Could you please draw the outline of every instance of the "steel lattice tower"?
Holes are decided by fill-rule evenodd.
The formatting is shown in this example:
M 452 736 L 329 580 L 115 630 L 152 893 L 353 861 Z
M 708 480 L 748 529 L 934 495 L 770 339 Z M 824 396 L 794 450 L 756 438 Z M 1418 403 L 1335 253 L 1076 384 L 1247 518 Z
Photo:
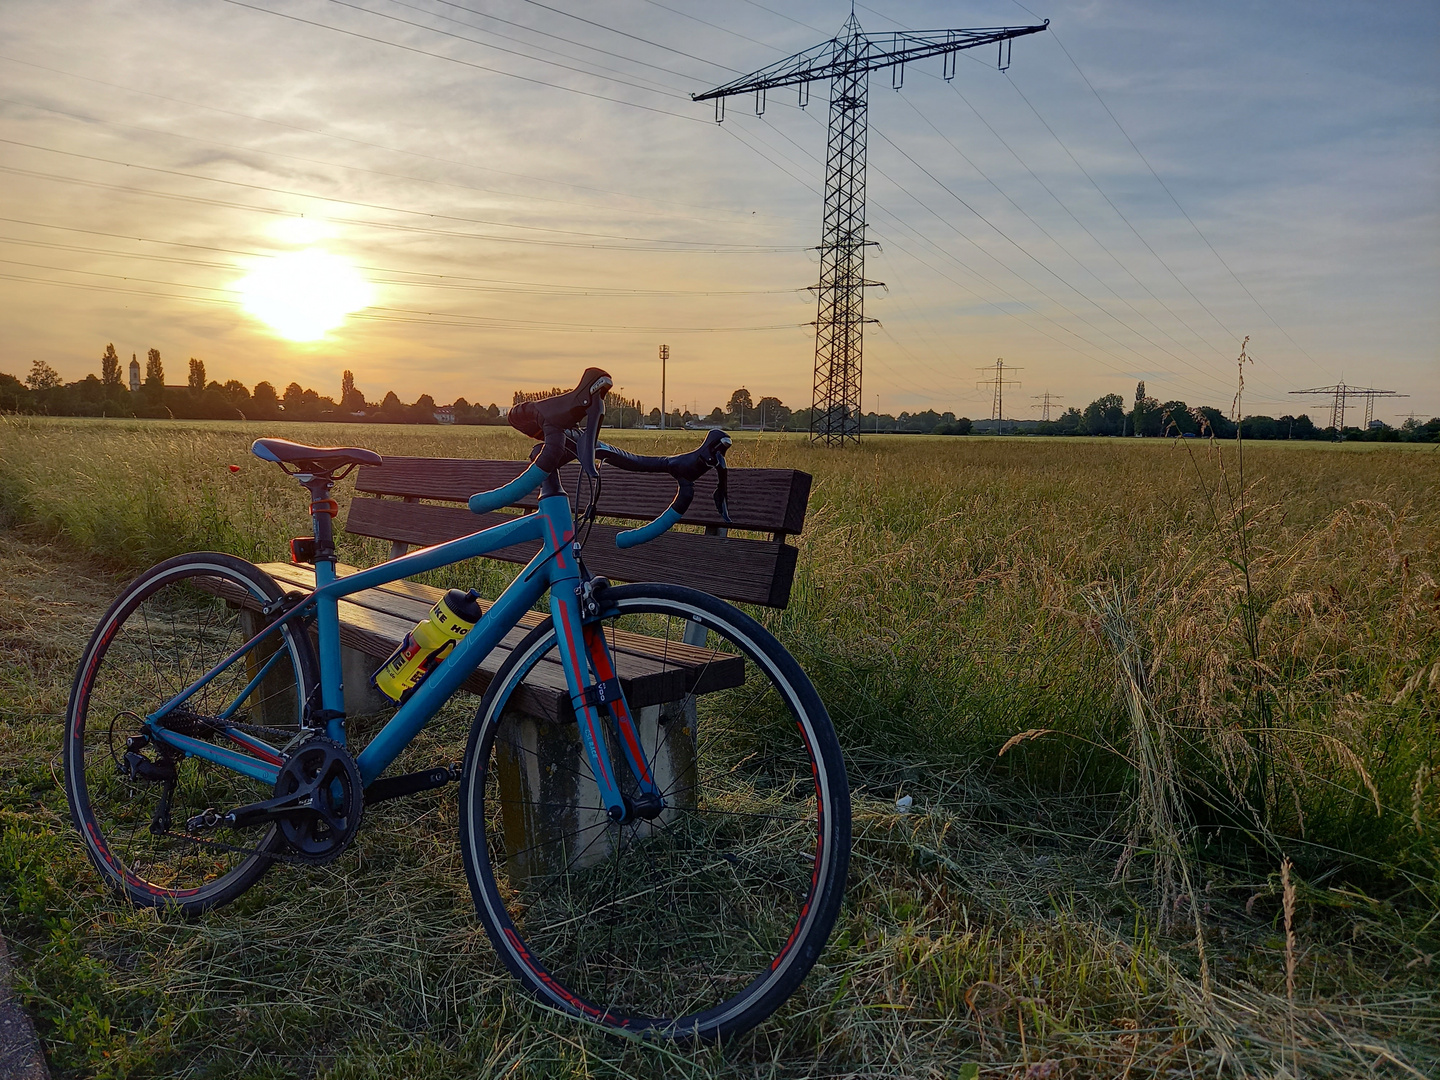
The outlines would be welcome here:
M 1366 401 L 1366 412 L 1365 427 L 1368 431 L 1372 418 L 1375 397 L 1393 398 L 1410 396 L 1390 390 L 1351 386 L 1342 382 L 1335 385 L 1294 391 L 1289 393 L 1301 395 L 1323 395 L 1332 398 L 1330 428 L 1335 431 L 1337 440 L 1343 439 L 1343 435 L 1349 398 L 1364 397 Z
M 723 121 L 725 98 L 744 93 L 755 93 L 757 114 L 762 114 L 768 89 L 797 85 L 802 109 L 809 101 L 809 83 L 827 78 L 831 85 L 823 227 L 820 248 L 820 282 L 814 287 L 817 297 L 816 344 L 810 429 L 811 439 L 835 446 L 860 439 L 863 329 L 865 290 L 870 283 L 864 276 L 868 72 L 893 67 L 892 87 L 901 88 L 905 62 L 941 55 L 945 80 L 953 79 L 955 52 L 996 42 L 1002 68 L 1008 65 L 1008 43 L 1014 38 L 1043 31 L 1049 23 L 1031 26 L 865 34 L 852 10 L 839 36 L 725 85 L 694 96 L 694 101 L 715 100 L 717 122 Z

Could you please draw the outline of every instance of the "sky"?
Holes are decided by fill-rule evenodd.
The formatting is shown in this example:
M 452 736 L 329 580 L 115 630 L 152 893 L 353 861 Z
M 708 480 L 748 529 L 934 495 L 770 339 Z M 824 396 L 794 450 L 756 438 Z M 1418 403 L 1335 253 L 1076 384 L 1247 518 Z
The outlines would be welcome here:
M 850 6 L 831 0 L 165 0 L 6 0 L 0 10 L 0 369 L 23 377 L 38 358 L 72 381 L 97 370 L 107 342 L 127 360 L 156 347 L 174 384 L 198 356 L 211 379 L 300 383 L 336 397 L 346 368 L 366 395 L 508 404 L 514 390 L 573 385 L 584 366 L 607 368 L 625 396 L 660 403 L 660 344 L 669 344 L 668 405 L 708 411 L 741 385 L 797 408 L 810 402 L 828 87 L 817 83 L 804 110 L 792 89 L 728 102 L 724 123 L 690 97 L 836 35 Z M 983 368 L 1005 359 L 1007 417 L 1039 416 L 1037 394 L 1077 407 L 1109 392 L 1231 407 L 1242 338 L 1250 337 L 1243 412 L 1328 417 L 1328 401 L 1288 392 L 1342 382 L 1410 394 L 1375 406 L 1380 419 L 1440 415 L 1440 6 L 1432 2 L 1143 4 L 1132 0 L 882 0 L 854 5 L 865 31 L 1030 25 L 1049 18 L 1049 30 L 1017 40 L 1003 73 L 990 46 L 961 54 L 950 82 L 936 58 L 870 77 L 868 160 L 868 290 L 863 379 L 865 409 L 991 415 Z

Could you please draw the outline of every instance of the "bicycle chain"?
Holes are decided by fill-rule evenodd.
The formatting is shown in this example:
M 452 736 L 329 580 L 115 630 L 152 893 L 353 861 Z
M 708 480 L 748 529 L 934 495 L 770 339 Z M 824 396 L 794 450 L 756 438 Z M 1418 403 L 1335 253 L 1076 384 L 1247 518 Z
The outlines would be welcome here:
M 298 855 L 281 851 L 268 852 L 258 848 L 248 848 L 219 841 L 207 840 L 187 834 L 180 834 L 168 831 L 158 835 L 164 838 L 171 838 L 214 849 L 248 855 L 259 855 L 280 862 L 297 865 L 317 865 L 312 861 Z

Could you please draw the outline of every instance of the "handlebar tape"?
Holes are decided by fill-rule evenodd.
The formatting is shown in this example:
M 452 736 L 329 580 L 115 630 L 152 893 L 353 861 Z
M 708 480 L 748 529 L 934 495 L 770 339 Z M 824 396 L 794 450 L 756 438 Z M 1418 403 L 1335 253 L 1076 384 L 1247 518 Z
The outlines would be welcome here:
M 538 488 L 546 477 L 546 471 L 538 461 L 532 463 L 520 475 L 510 482 L 498 488 L 472 495 L 468 501 L 468 508 L 477 515 L 498 509 L 517 502 Z
M 682 519 L 683 514 L 671 506 L 658 517 L 644 526 L 617 534 L 615 540 L 617 548 L 626 549 L 644 543 L 661 535 Z

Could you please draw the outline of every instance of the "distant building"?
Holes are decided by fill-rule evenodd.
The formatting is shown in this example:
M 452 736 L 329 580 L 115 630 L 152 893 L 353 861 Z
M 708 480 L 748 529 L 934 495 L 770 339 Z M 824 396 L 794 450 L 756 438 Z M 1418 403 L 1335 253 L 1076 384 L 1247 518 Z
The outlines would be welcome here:
M 455 424 L 455 413 L 453 407 L 449 406 L 434 409 L 433 416 L 437 422 L 443 424 Z
M 140 389 L 141 383 L 140 366 L 136 358 L 135 354 L 132 354 L 132 360 L 129 366 L 129 388 L 132 393 L 138 393 Z

